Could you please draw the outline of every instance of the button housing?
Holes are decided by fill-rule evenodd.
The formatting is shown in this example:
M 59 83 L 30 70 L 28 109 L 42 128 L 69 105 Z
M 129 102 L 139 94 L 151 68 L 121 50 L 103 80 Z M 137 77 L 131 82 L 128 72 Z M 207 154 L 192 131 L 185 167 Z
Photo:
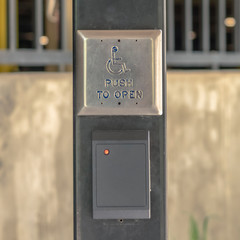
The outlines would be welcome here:
M 93 219 L 139 219 L 150 218 L 150 175 L 149 166 L 150 162 L 149 149 L 149 131 L 135 130 L 137 131 L 94 131 L 93 134 L 92 150 L 93 170 Z M 103 152 L 107 149 L 109 150 L 109 154 L 107 155 Z

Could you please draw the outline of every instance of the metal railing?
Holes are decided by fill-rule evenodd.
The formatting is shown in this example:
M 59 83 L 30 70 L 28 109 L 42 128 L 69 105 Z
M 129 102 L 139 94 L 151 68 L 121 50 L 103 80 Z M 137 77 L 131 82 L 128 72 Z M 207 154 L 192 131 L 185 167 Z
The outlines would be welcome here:
M 7 7 L 8 15 L 8 49 L 0 49 L 0 64 L 6 64 L 24 66 L 39 66 L 54 65 L 63 66 L 72 63 L 72 55 L 71 51 L 67 47 L 67 42 L 66 35 L 67 37 L 66 26 L 66 0 L 60 0 L 60 15 L 61 19 L 60 23 L 61 45 L 59 49 L 53 50 L 44 49 L 39 40 L 44 34 L 44 30 L 43 25 L 44 21 L 43 0 L 34 0 L 34 25 L 35 33 L 34 35 L 35 47 L 30 49 L 23 49 L 17 47 L 17 23 L 16 0 L 8 0 L 8 9 Z
M 209 68 L 236 67 L 240 66 L 240 0 L 167 0 L 167 63 L 169 67 L 189 68 Z M 67 47 L 66 30 L 67 26 L 66 13 L 66 0 L 58 0 L 60 4 L 60 39 L 61 45 L 59 49 L 52 50 L 44 48 L 39 41 L 40 37 L 44 35 L 44 29 L 43 25 L 44 21 L 43 0 L 33 0 L 35 8 L 34 14 L 34 35 L 35 47 L 30 49 L 17 48 L 17 34 L 16 18 L 17 14 L 16 9 L 16 0 L 8 0 L 8 48 L 0 51 L 0 64 L 8 64 L 22 66 L 40 66 L 55 65 L 62 66 L 72 64 L 72 53 Z M 226 19 L 229 18 L 233 23 L 231 27 L 226 25 Z
M 234 67 L 240 67 L 240 1 L 238 0 L 185 0 L 167 0 L 167 18 L 168 24 L 167 61 L 169 67 L 205 67 L 209 68 Z M 194 42 L 198 41 L 198 46 L 194 46 Z M 179 20 L 179 15 L 182 15 L 183 17 Z M 183 44 L 179 47 L 179 41 Z

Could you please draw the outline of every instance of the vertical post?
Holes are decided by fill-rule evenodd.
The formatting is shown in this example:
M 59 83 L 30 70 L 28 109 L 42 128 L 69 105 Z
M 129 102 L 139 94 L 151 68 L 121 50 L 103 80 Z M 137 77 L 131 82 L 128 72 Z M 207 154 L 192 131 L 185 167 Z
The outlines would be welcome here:
M 7 28 L 7 2 L 6 0 L 2 0 L 0 3 L 1 4 L 0 13 L 0 49 L 4 49 L 7 48 L 7 31 L 8 33 Z
M 61 18 L 60 23 L 61 43 L 61 50 L 66 51 L 67 49 L 67 43 L 66 26 L 67 21 L 66 16 L 66 0 L 61 0 L 60 9 L 60 16 Z M 65 70 L 65 65 L 59 65 L 59 71 L 61 71 L 61 72 Z
M 15 51 L 16 49 L 16 35 L 17 37 L 16 30 L 17 32 L 16 23 L 16 0 L 9 0 L 9 6 L 8 10 L 9 18 L 9 45 L 10 51 Z
M 167 9 L 168 13 L 167 18 L 168 22 L 167 26 L 168 24 L 168 50 L 169 52 L 173 52 L 175 49 L 175 13 L 174 15 L 175 1 L 173 0 L 168 0 L 167 3 Z
M 41 0 L 35 0 L 35 48 L 39 51 L 40 51 L 44 48 L 43 47 L 40 43 L 40 37 L 43 36 L 43 1 Z
M 226 0 L 219 0 L 219 31 L 219 51 L 221 52 L 225 52 L 226 50 L 226 28 L 224 22 L 224 21 L 226 17 Z
M 185 46 L 186 52 L 191 52 L 192 50 L 192 45 L 193 47 L 192 40 L 192 35 L 191 37 L 192 31 L 192 0 L 185 0 Z
M 237 53 L 238 52 L 240 51 L 240 42 L 239 44 L 240 38 L 240 4 L 239 0 L 234 0 L 234 17 L 236 21 L 236 24 L 234 28 L 234 49 Z
M 166 17 L 166 0 L 117 0 L 113 1 L 105 0 L 74 0 L 73 28 L 73 80 L 74 162 L 74 240 L 120 240 L 124 239 L 139 240 L 167 240 L 166 213 L 166 97 L 166 67 L 165 63 L 166 33 L 165 25 Z M 138 165 L 138 174 L 133 166 L 127 169 L 125 163 L 129 164 L 139 154 L 138 147 L 133 151 L 132 141 L 138 141 L 133 144 L 139 144 L 142 140 L 147 141 L 148 150 L 142 152 L 147 164 Z M 115 81 L 120 78 L 129 83 L 119 88 L 115 88 L 109 83 L 110 79 Z M 123 145 L 130 150 L 131 154 L 123 154 Z M 128 182 L 136 177 L 143 177 L 143 181 Z M 131 198 L 132 188 L 141 190 Z M 145 100 L 152 103 L 143 105 L 142 96 L 146 96 Z M 118 171 L 119 166 L 124 166 L 125 171 Z M 116 54 L 116 60 L 111 57 L 113 50 Z M 116 90 L 123 90 L 122 98 Z M 149 182 L 151 182 L 151 195 L 150 193 Z M 170 32 L 172 36 L 174 41 L 174 32 Z M 173 41 L 170 46 L 174 50 Z M 134 91 L 136 91 L 136 97 L 134 100 Z M 131 82 L 126 81 L 131 77 Z M 190 24 L 189 30 L 193 29 Z M 174 30 L 173 21 L 171 24 Z M 140 140 L 139 132 L 142 136 Z M 116 163 L 120 163 L 117 168 Z M 138 197 L 143 195 L 148 197 Z M 129 97 L 125 97 L 129 93 Z
M 209 0 L 202 0 L 202 10 L 203 8 L 202 15 L 202 19 L 203 23 L 202 24 L 203 42 L 203 51 L 206 53 L 208 53 L 210 49 L 210 10 L 209 12 L 210 7 Z
M 67 21 L 66 18 L 66 0 L 61 0 L 61 5 L 60 9 L 61 13 L 60 15 L 61 17 L 61 22 L 60 20 L 61 26 L 61 49 L 65 51 L 67 50 L 67 43 L 66 26 Z

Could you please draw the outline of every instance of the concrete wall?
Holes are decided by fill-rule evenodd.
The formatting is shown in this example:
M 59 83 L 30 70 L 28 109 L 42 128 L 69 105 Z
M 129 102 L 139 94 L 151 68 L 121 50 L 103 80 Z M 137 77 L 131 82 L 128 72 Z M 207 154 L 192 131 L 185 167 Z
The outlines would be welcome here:
M 13 240 L 61 240 L 72 239 L 72 177 L 72 95 L 71 74 L 0 74 L 0 230 L 0 239 Z M 209 225 L 208 240 L 240 239 L 240 189 L 238 185 L 240 178 L 239 170 L 240 138 L 240 72 L 169 72 L 168 77 L 168 197 L 169 221 L 169 240 L 189 240 L 189 219 L 192 215 L 201 226 L 204 217 L 209 217 Z
M 233 240 L 240 239 L 240 190 L 239 186 L 240 178 L 240 130 L 239 126 L 240 120 L 240 72 L 171 72 L 168 76 L 168 162 L 169 196 L 168 200 L 169 204 L 169 228 L 170 240 L 188 239 L 189 216 L 193 215 L 200 225 L 206 216 L 210 217 L 209 226 L 209 239 L 224 240 L 229 239 Z
M 9 75 L 3 74 L 0 77 L 0 178 L 0 240 L 65 240 L 72 239 L 72 197 L 73 193 L 72 188 L 72 105 L 72 99 L 71 74 L 13 74 Z

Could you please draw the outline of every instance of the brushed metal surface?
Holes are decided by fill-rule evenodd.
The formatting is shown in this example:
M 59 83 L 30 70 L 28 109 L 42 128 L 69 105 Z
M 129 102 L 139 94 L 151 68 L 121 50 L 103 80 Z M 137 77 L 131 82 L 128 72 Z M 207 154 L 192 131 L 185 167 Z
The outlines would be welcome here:
M 161 30 L 78 30 L 76 35 L 77 41 L 76 72 L 78 97 L 77 101 L 78 115 L 162 115 L 162 34 Z

